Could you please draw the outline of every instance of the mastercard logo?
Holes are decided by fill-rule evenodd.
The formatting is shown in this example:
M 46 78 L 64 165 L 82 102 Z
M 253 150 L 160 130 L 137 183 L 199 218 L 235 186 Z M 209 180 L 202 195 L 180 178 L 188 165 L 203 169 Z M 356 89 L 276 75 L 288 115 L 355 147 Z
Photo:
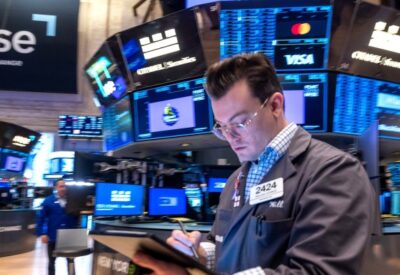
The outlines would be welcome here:
M 291 27 L 291 31 L 293 35 L 304 35 L 309 33 L 311 29 L 311 25 L 308 23 L 296 23 Z

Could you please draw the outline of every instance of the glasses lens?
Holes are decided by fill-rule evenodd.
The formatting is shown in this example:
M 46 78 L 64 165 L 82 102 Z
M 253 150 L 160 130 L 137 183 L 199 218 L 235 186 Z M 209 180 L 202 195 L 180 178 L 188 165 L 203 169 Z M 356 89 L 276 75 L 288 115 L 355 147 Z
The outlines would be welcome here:
M 226 139 L 222 131 L 222 128 L 219 126 L 214 126 L 213 130 L 212 131 L 214 135 L 218 138 L 222 140 L 226 140 Z

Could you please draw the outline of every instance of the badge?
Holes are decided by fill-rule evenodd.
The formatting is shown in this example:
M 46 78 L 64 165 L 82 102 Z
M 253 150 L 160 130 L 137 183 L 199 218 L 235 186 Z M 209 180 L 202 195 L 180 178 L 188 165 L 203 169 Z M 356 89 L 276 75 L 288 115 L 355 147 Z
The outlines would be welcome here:
M 283 178 L 278 178 L 271 181 L 265 182 L 251 188 L 250 191 L 250 197 L 249 204 L 252 205 L 258 204 L 267 201 L 282 197 L 284 193 L 283 188 Z

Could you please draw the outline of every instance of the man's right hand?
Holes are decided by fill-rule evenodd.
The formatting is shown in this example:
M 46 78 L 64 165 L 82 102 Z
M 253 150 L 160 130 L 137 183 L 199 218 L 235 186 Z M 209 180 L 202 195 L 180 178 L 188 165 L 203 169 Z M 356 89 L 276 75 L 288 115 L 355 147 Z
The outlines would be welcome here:
M 47 244 L 49 241 L 49 239 L 47 235 L 42 235 L 41 238 L 41 242 L 45 244 Z
M 193 256 L 193 253 L 190 247 L 193 246 L 194 248 L 197 252 L 200 258 L 200 262 L 204 263 L 205 265 L 206 259 L 205 251 L 200 247 L 201 234 L 199 231 L 195 231 L 191 232 L 186 235 L 182 231 L 178 230 L 173 230 L 171 236 L 167 239 L 167 243 L 175 248 L 180 251 L 190 256 Z

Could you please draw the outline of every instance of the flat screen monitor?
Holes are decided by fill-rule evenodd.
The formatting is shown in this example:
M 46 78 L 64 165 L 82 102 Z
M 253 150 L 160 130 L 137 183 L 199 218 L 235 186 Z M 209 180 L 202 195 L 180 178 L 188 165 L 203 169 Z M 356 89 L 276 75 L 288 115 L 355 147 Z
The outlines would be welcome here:
M 227 182 L 228 178 L 222 178 L 210 177 L 208 180 L 208 192 L 222 192 Z
M 26 153 L 14 150 L 2 148 L 1 150 L 0 148 L 0 171 L 10 173 L 21 174 L 24 172 L 26 165 L 28 157 L 28 153 Z
M 275 0 L 263 1 L 251 0 L 253 1 L 235 1 L 221 2 L 220 30 L 220 55 L 222 59 L 241 53 L 262 52 L 274 63 L 278 71 L 318 70 L 327 68 L 328 60 L 331 16 L 332 16 L 332 7 L 329 0 L 296 1 L 279 1 Z
M 94 116 L 69 115 L 68 115 L 59 115 L 59 127 L 58 132 L 59 136 L 68 137 L 79 137 L 98 138 L 102 138 L 102 133 L 103 121 L 102 117 Z
M 117 37 L 113 36 L 104 43 L 85 66 L 85 73 L 88 78 L 98 100 L 101 105 L 107 106 L 117 101 L 127 93 L 129 89 L 129 84 L 127 74 L 119 46 Z
M 197 27 L 195 10 L 189 9 L 176 12 L 158 19 L 124 31 L 119 34 L 122 43 L 123 53 L 133 84 L 135 90 L 151 86 L 196 76 L 203 75 L 206 69 L 206 64 L 202 47 Z
M 376 120 L 379 120 L 378 128 L 380 137 L 399 139 L 400 135 L 400 84 L 399 84 L 349 75 L 340 74 L 337 76 L 334 115 L 333 132 L 360 135 Z
M 22 152 L 29 153 L 32 149 L 34 145 L 38 142 L 41 135 L 40 133 L 31 130 L 17 125 L 1 121 L 0 122 L 0 148 L 4 148 Z
M 203 87 L 204 78 L 198 78 L 152 88 L 139 91 L 133 93 L 133 104 L 135 132 L 135 141 L 142 141 L 156 139 L 210 133 L 213 125 L 213 120 L 211 107 L 209 99 Z
M 99 216 L 126 216 L 141 215 L 143 214 L 144 194 L 144 187 L 141 185 L 124 184 L 104 183 L 96 183 L 96 199 L 94 215 Z
M 400 23 L 400 15 L 398 10 L 380 5 L 376 5 L 363 1 L 357 1 L 358 3 L 354 16 L 354 20 L 349 32 L 347 39 L 342 39 L 345 44 L 345 48 L 341 54 L 341 58 L 336 65 L 336 69 L 347 73 L 389 81 L 400 83 L 399 73 L 400 75 L 400 33 L 399 29 Z
M 390 173 L 390 178 L 394 186 L 400 186 L 400 162 L 392 162 L 394 163 L 389 163 L 387 166 L 387 168 Z
M 109 151 L 118 149 L 128 144 L 133 142 L 133 137 L 132 110 L 131 106 L 130 97 L 126 96 L 116 103 L 105 108 L 103 114 L 103 139 L 105 150 Z
M 149 203 L 148 210 L 149 216 L 172 216 L 185 215 L 187 210 L 186 205 L 187 201 L 184 189 L 157 188 L 149 188 Z
M 87 184 L 83 185 L 66 183 L 66 201 L 67 201 L 65 209 L 68 214 L 79 215 L 81 211 L 93 211 L 94 205 L 94 201 L 95 189 L 94 184 Z
M 328 95 L 327 91 L 328 87 L 328 77 L 327 73 L 309 73 L 305 74 L 279 74 L 278 76 L 284 93 L 285 101 L 285 115 L 289 122 L 294 122 L 301 126 L 306 130 L 312 132 L 327 132 L 327 127 Z
M 12 202 L 12 195 L 9 187 L 0 187 L 0 206 L 3 206 L 8 204 Z

